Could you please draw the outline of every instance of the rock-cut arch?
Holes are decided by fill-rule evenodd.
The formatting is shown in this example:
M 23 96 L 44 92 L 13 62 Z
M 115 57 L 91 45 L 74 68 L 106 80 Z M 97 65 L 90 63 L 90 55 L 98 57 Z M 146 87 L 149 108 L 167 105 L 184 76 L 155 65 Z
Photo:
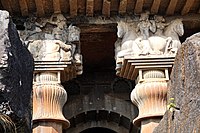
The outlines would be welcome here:
M 127 133 L 131 131 L 137 133 L 137 129 L 132 125 L 132 121 L 137 115 L 138 111 L 136 107 L 129 101 L 126 101 L 118 98 L 111 95 L 105 95 L 101 97 L 86 95 L 82 96 L 78 95 L 80 96 L 77 96 L 71 100 L 64 106 L 64 110 L 63 110 L 65 117 L 69 120 L 71 124 L 69 129 L 64 130 L 64 133 L 79 133 L 84 130 L 91 128 L 98 127 L 107 128 L 112 130 L 118 133 Z
M 63 132 L 66 133 L 80 133 L 91 128 L 104 128 L 112 131 L 118 133 L 126 133 L 130 132 L 130 127 L 133 128 L 131 122 L 132 121 L 128 118 L 115 112 L 110 112 L 106 110 L 92 110 L 85 112 L 81 113 L 70 119 L 71 127 Z M 137 133 L 137 129 L 135 129 L 134 132 Z

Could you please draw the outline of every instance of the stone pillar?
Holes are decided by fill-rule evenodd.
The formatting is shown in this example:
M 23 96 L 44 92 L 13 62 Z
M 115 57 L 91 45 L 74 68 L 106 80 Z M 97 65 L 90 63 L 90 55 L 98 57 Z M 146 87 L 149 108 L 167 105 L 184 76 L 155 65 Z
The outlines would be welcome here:
M 157 126 L 160 120 L 164 114 L 166 110 L 167 84 L 169 78 L 169 74 L 171 70 L 174 60 L 176 54 L 181 45 L 180 39 L 178 38 L 184 34 L 183 24 L 181 19 L 177 19 L 173 20 L 169 23 L 165 23 L 164 16 L 154 15 L 153 19 L 150 19 L 150 12 L 144 12 L 146 13 L 141 13 L 140 18 L 137 23 L 135 22 L 124 22 L 122 21 L 118 22 L 117 30 L 118 40 L 115 44 L 116 74 L 121 77 L 136 81 L 136 85 L 131 94 L 131 99 L 134 104 L 139 108 L 139 113 L 138 117 L 133 120 L 133 124 L 139 127 L 141 126 L 141 133 L 152 133 L 154 128 Z M 176 29 L 176 32 L 173 30 Z
M 66 44 L 59 40 L 33 40 L 35 41 L 30 41 L 28 47 L 33 56 L 35 60 L 34 80 L 33 83 L 33 133 L 62 133 L 63 128 L 68 128 L 70 125 L 69 121 L 63 116 L 62 109 L 67 100 L 67 92 L 61 84 L 63 82 L 70 80 L 78 75 L 82 73 L 82 63 L 80 59 L 79 62 L 74 61 L 73 56 L 72 47 L 70 44 Z
M 60 83 L 60 71 L 40 71 L 35 73 L 35 80 L 33 87 L 33 121 L 34 125 L 33 129 L 33 133 L 40 133 L 44 131 L 50 133 L 62 133 L 62 128 L 68 128 L 70 124 L 68 120 L 66 120 L 62 113 L 62 109 L 64 105 L 67 100 L 67 93 L 64 88 Z
M 33 89 L 33 133 L 62 133 L 62 129 L 70 126 L 69 121 L 64 117 L 62 113 L 62 109 L 67 100 L 67 93 L 61 83 L 70 80 L 74 78 L 78 75 L 82 74 L 82 57 L 80 47 L 80 30 L 78 27 L 70 25 L 69 27 L 67 24 L 67 19 L 61 14 L 54 14 L 50 17 L 42 18 L 28 18 L 24 24 L 25 30 L 19 31 L 21 39 L 26 42 L 29 50 L 32 54 L 34 59 L 35 68 L 34 72 Z
M 166 110 L 167 88 L 167 83 L 169 79 L 169 73 L 171 70 L 174 61 L 174 57 L 164 56 L 142 56 L 136 57 L 130 56 L 126 56 L 123 58 L 122 67 L 119 69 L 118 67 L 118 76 L 129 79 L 134 80 L 135 80 L 136 84 L 136 85 L 132 92 L 131 93 L 131 99 L 133 103 L 134 104 L 138 107 L 139 111 L 139 113 L 138 117 L 133 120 L 133 124 L 137 126 L 137 127 L 141 127 L 141 133 L 152 133 L 154 129 L 158 124 L 160 121 Z

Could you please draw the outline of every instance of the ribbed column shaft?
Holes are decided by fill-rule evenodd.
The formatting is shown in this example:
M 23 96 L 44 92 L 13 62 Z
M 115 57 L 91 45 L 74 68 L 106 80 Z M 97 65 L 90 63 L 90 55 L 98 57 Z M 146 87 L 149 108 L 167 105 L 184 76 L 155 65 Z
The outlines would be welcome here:
M 142 125 L 141 126 L 141 131 L 142 133 L 146 133 L 147 130 L 149 132 L 147 133 L 151 133 L 152 130 L 149 129 L 157 127 L 158 121 L 163 115 L 166 110 L 166 106 L 167 90 L 167 82 L 165 79 L 165 73 L 159 70 L 147 70 L 142 73 L 142 78 L 143 76 L 142 82 L 138 81 L 138 83 L 135 87 L 131 93 L 131 99 L 134 104 L 139 108 L 139 114 L 137 118 L 133 120 L 133 123 L 138 126 Z
M 53 131 L 49 133 L 58 133 L 62 130 L 57 131 L 57 129 L 51 129 L 54 127 L 61 129 L 62 129 L 62 125 L 66 127 L 69 127 L 69 121 L 65 119 L 62 113 L 62 109 L 67 100 L 67 93 L 64 88 L 60 83 L 58 83 L 57 73 L 46 72 L 44 73 L 36 74 L 36 81 L 33 86 L 33 122 L 39 125 L 39 126 L 34 129 L 33 130 L 34 133 L 43 133 L 39 131 Z

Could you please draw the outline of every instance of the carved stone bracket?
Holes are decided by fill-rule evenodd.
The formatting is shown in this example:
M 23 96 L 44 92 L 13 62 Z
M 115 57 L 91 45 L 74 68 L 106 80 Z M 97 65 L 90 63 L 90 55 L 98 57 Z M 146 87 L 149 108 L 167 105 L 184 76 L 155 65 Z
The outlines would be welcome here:
M 32 41 L 29 41 L 28 44 L 28 48 L 29 50 L 32 54 L 34 58 L 35 64 L 35 73 L 38 71 L 44 71 L 48 70 L 55 71 L 60 71 L 60 77 L 61 81 L 67 81 L 76 77 L 76 75 L 78 75 L 82 74 L 82 55 L 74 52 L 73 50 L 73 46 L 70 44 L 66 44 L 59 40 L 36 40 Z M 79 56 L 76 60 L 74 57 L 76 53 L 77 55 L 75 56 Z
M 51 17 L 47 18 L 37 18 L 33 17 L 27 18 L 27 19 L 24 24 L 25 30 L 19 30 L 19 33 L 21 38 L 26 44 L 29 48 L 34 57 L 35 61 L 41 60 L 44 61 L 70 61 L 74 64 L 76 65 L 77 73 L 80 74 L 82 73 L 82 58 L 80 45 L 80 30 L 78 27 L 71 25 L 67 26 L 67 19 L 61 14 L 53 14 Z
M 164 114 L 166 110 L 167 87 L 167 83 L 169 79 L 169 72 L 170 72 L 173 65 L 174 60 L 174 56 L 140 56 L 136 57 L 130 56 L 124 56 L 121 63 L 120 61 L 118 66 L 122 66 L 117 69 L 117 75 L 121 77 L 133 80 L 135 80 L 136 84 L 136 85 L 131 94 L 131 99 L 134 104 L 139 108 L 139 113 L 138 117 L 133 120 L 133 124 L 134 124 L 139 127 L 141 126 L 141 132 L 144 133 L 148 132 L 149 133 L 153 132 L 153 130 L 158 124 L 161 118 Z

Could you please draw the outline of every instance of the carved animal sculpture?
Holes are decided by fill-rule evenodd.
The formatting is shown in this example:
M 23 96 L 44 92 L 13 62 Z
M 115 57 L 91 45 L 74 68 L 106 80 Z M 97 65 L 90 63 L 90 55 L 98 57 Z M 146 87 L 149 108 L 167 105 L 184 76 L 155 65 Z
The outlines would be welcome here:
M 177 19 L 173 21 L 166 27 L 164 34 L 164 36 L 152 36 L 148 38 L 150 47 L 151 47 L 152 51 L 153 52 L 149 54 L 175 54 L 180 46 L 181 46 L 181 43 L 179 39 L 179 36 L 182 36 L 184 33 L 182 20 L 181 19 Z
M 164 32 L 164 35 L 168 37 L 171 37 L 172 38 L 172 42 L 168 47 L 166 50 L 169 52 L 167 53 L 176 53 L 178 49 L 179 47 L 180 49 L 181 43 L 179 39 L 179 36 L 182 36 L 184 34 L 184 30 L 183 26 L 182 19 L 175 19 L 177 20 L 173 20 L 169 26 L 167 26 Z
M 177 19 L 173 21 L 166 27 L 166 28 L 164 32 L 164 36 L 152 36 L 147 39 L 149 40 L 144 40 L 140 37 L 137 36 L 135 28 L 131 27 L 131 26 L 124 22 L 119 22 L 117 27 L 118 31 L 117 34 L 119 38 L 122 38 L 120 43 L 119 39 L 115 44 L 116 48 L 116 58 L 118 57 L 122 57 L 126 55 L 145 55 L 152 54 L 156 55 L 167 54 L 175 54 L 180 46 L 181 44 L 179 38 L 179 36 L 182 36 L 184 32 L 182 20 L 178 19 Z
M 47 61 L 68 61 L 72 60 L 71 47 L 71 45 L 68 45 L 62 42 L 63 41 L 55 40 L 35 40 L 33 41 L 29 41 L 28 44 L 28 48 L 31 52 L 32 53 L 35 60 L 38 61 L 42 61 L 40 60 Z
M 136 32 L 134 31 L 136 31 L 134 27 L 129 25 L 130 24 L 121 21 L 119 22 L 118 23 L 117 30 L 117 34 L 118 38 L 122 38 L 121 45 L 121 49 L 123 49 L 121 50 L 126 49 L 131 47 L 124 44 L 126 41 L 130 41 L 130 40 L 134 41 L 138 36 Z
M 133 53 L 136 54 L 139 52 L 140 52 L 140 48 L 138 47 L 136 42 L 134 41 L 136 40 L 138 36 L 134 27 L 135 26 L 131 26 L 127 23 L 121 21 L 119 22 L 118 23 L 117 30 L 117 34 L 118 38 L 121 38 L 121 40 L 117 39 L 119 40 L 115 43 L 116 52 L 115 50 L 116 54 L 116 57 L 122 57 L 122 56 L 130 54 L 130 51 L 133 55 Z M 133 46 L 135 50 L 133 52 L 132 50 Z

